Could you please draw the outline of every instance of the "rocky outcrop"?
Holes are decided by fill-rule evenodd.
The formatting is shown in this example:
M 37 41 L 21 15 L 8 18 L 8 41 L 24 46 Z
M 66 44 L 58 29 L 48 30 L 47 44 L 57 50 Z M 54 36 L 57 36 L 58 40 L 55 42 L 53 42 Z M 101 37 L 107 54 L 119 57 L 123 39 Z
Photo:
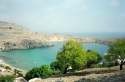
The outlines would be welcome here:
M 71 35 L 55 34 L 46 34 L 35 32 L 30 31 L 30 30 L 25 28 L 25 30 L 22 26 L 18 25 L 17 25 L 13 23 L 4 22 L 0 21 L 0 51 L 6 51 L 20 49 L 38 48 L 41 47 L 49 47 L 54 45 L 49 44 L 50 42 L 65 41 L 72 38 L 76 39 L 81 42 L 88 43 L 99 42 L 101 41 L 97 41 L 97 39 L 90 37 L 92 38 L 88 37 L 78 37 Z
M 14 82 L 29 82 L 27 81 L 23 78 L 23 77 L 19 77 L 15 79 Z
M 44 34 L 36 32 L 33 32 L 27 29 L 25 29 L 21 26 L 15 24 L 4 22 L 0 22 L 0 51 L 6 51 L 18 49 L 27 49 L 31 48 L 46 47 L 47 47 L 52 45 L 48 44 L 49 40 L 49 37 Z
M 2 61 L 0 61 L 0 76 L 12 75 L 13 77 L 13 75 L 17 77 L 24 76 L 25 75 L 25 71 L 11 66 L 7 64 Z
M 43 79 L 39 78 L 34 78 L 28 81 L 29 82 L 45 82 L 41 80 Z

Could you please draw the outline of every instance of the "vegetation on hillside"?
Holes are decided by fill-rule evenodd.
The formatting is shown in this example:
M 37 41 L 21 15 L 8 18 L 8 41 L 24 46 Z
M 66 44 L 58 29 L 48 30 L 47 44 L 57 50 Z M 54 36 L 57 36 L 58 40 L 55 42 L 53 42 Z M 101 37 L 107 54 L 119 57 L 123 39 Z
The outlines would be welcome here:
M 39 79 L 39 77 L 42 78 L 46 78 L 52 75 L 53 73 L 52 68 L 51 70 L 49 65 L 41 65 L 43 66 L 34 68 L 28 72 L 27 73 L 25 77 L 25 79 L 29 80 L 30 79 L 38 77 Z
M 57 54 L 56 61 L 52 62 L 50 65 L 50 66 L 43 65 L 42 67 L 34 68 L 28 72 L 27 73 L 25 77 L 28 80 L 32 78 L 38 77 L 45 78 L 46 78 L 52 75 L 53 74 L 57 74 L 62 73 L 60 74 L 65 74 L 70 71 L 72 71 L 72 72 L 77 70 L 81 70 L 82 69 L 92 67 L 90 66 L 98 64 L 101 60 L 101 57 L 97 52 L 88 50 L 88 51 L 83 48 L 79 42 L 73 39 L 72 39 L 68 41 L 63 45 L 63 47 Z
M 0 82 L 14 82 L 14 76 L 12 76 L 6 75 L 8 76 L 0 76 Z
M 110 45 L 109 46 L 108 54 L 104 56 L 105 60 L 103 64 L 100 64 L 101 61 L 102 63 L 102 59 L 99 53 L 95 52 L 96 51 L 86 50 L 84 49 L 79 42 L 73 39 L 70 40 L 66 42 L 65 43 L 62 48 L 57 54 L 56 60 L 49 65 L 51 66 L 45 65 L 44 65 L 40 67 L 34 68 L 28 72 L 27 73 L 25 77 L 27 80 L 37 77 L 46 78 L 51 76 L 52 75 L 58 75 L 62 74 L 66 75 L 69 72 L 73 72 L 69 74 L 71 74 L 75 72 L 76 70 L 80 70 L 86 68 L 95 67 L 99 67 L 108 66 L 107 64 L 108 62 L 109 66 L 119 65 L 118 64 L 119 62 L 120 66 L 120 70 L 122 70 L 122 67 L 125 62 L 125 40 L 118 40 L 114 42 Z
M 109 48 L 107 56 L 106 54 L 105 57 L 106 62 L 111 63 L 114 65 L 120 64 L 120 70 L 122 70 L 123 66 L 123 65 L 125 62 L 125 40 L 118 40 L 109 45 Z
M 90 67 L 92 64 L 96 64 L 100 62 L 101 58 L 99 54 L 97 52 L 91 51 L 87 51 L 83 48 L 82 47 L 80 43 L 73 39 L 71 40 L 70 40 L 66 42 L 61 50 L 62 51 L 59 51 L 57 55 L 56 60 L 55 62 L 51 64 L 52 68 L 56 69 L 55 70 L 57 69 L 61 71 L 61 73 L 65 73 L 63 74 L 67 73 L 68 69 L 68 68 L 72 70 L 72 71 L 79 70 L 81 69 Z

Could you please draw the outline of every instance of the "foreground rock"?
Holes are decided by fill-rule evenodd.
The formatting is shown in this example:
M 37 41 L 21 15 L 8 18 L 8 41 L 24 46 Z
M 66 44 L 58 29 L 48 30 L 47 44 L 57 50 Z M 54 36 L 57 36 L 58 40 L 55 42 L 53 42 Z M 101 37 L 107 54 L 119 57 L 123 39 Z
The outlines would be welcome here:
M 15 79 L 14 82 L 27 82 L 23 77 L 19 77 Z
M 121 71 L 120 72 L 119 67 L 115 67 L 111 68 L 93 68 L 95 69 L 91 68 L 93 69 L 87 69 L 79 72 L 85 72 L 83 73 L 87 72 L 85 73 L 91 72 L 93 73 L 86 74 L 82 74 L 82 73 L 78 75 L 72 75 L 68 76 L 56 77 L 44 79 L 37 78 L 33 79 L 32 79 L 28 82 L 125 82 L 125 70 Z M 109 69 L 109 71 L 104 71 L 108 69 Z M 116 71 L 113 70 L 115 69 Z M 112 69 L 113 71 L 111 71 Z
M 13 76 L 13 75 L 17 77 L 22 76 L 24 76 L 26 72 L 25 71 L 15 67 L 11 66 L 6 63 L 1 59 L 0 60 L 0 76 L 4 76 L 8 75 Z
M 30 82 L 43 82 L 41 78 L 35 78 L 30 80 L 28 81 Z
M 125 82 L 125 73 L 123 72 L 114 72 L 116 73 L 112 73 L 100 74 L 92 74 L 84 76 L 69 76 L 57 78 L 53 78 L 43 79 L 40 80 L 40 79 L 37 81 L 38 80 L 30 81 L 29 82 Z
M 86 76 L 81 79 L 77 81 L 74 82 L 124 82 L 125 80 L 125 71 L 121 71 L 121 72 L 112 73 L 104 74 L 93 74 Z

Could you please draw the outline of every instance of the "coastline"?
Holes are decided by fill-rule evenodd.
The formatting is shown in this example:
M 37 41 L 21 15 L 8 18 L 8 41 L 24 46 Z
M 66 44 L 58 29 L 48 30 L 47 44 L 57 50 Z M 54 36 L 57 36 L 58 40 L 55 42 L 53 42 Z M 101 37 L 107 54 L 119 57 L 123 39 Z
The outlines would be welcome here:
M 15 71 L 15 70 L 19 72 L 22 72 L 20 73 L 24 75 L 26 72 L 25 70 L 15 67 L 9 64 L 2 59 L 0 59 L 0 70 L 1 70 L 0 74 L 2 74 L 4 75 L 5 72 L 8 76 L 8 73 L 10 75 L 14 73 Z M 4 73 L 2 73 L 2 72 L 3 72 Z
M 56 33 L 51 34 L 51 35 L 38 32 L 33 32 L 33 31 L 22 28 L 20 27 L 22 26 L 18 26 L 18 25 L 5 22 L 5 23 L 1 25 L 0 23 L 1 28 L 0 26 L 0 33 L 3 35 L 0 35 L 0 51 L 4 51 L 19 50 L 31 49 L 35 48 L 48 47 L 54 46 L 49 44 L 51 42 L 63 42 L 68 40 L 69 39 L 73 38 L 81 42 L 86 43 L 96 43 L 94 42 L 101 43 L 106 43 L 104 44 L 110 43 L 106 40 L 107 41 L 98 40 L 97 38 L 91 37 L 83 36 L 67 35 L 69 34 L 65 35 Z

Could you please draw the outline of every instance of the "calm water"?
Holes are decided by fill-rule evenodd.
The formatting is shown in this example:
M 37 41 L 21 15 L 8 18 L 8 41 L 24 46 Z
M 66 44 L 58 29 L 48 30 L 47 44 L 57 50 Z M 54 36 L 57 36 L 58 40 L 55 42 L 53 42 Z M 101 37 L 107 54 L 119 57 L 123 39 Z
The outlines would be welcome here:
M 57 52 L 60 50 L 63 44 L 64 43 L 58 42 L 56 42 L 54 47 L 45 48 L 41 48 L 26 50 L 17 50 L 9 52 L 0 52 L 0 58 L 4 60 L 6 62 L 13 66 L 26 70 L 28 70 L 34 67 L 43 65 L 44 64 L 48 64 L 55 60 Z M 107 51 L 108 47 L 106 45 L 96 44 L 86 44 L 83 46 L 87 49 L 89 49 L 97 51 L 102 55 Z

